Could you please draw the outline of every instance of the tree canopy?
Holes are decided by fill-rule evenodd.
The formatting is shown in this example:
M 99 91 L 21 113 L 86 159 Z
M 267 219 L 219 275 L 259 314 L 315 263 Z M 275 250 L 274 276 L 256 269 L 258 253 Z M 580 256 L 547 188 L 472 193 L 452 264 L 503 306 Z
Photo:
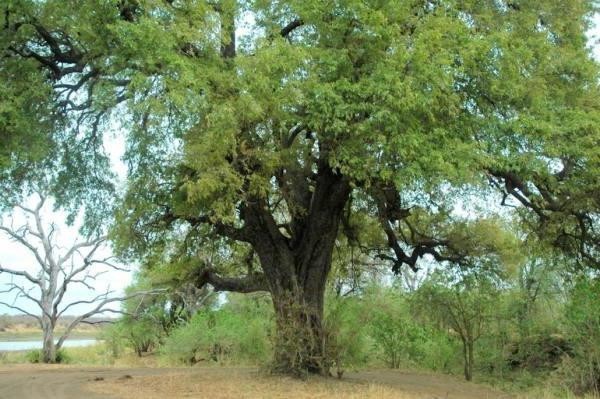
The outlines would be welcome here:
M 387 262 L 398 272 L 403 264 L 416 269 L 424 256 L 440 262 L 472 264 L 482 257 L 510 258 L 511 237 L 501 230 L 518 219 L 521 230 L 587 265 L 598 267 L 598 221 L 600 206 L 600 128 L 598 68 L 586 46 L 586 33 L 596 6 L 594 1 L 495 1 L 413 0 L 262 1 L 130 0 L 37 1 L 13 0 L 4 3 L 1 39 L 0 82 L 14 93 L 2 102 L 2 134 L 7 136 L 10 161 L 23 151 L 17 140 L 25 133 L 48 138 L 61 150 L 56 183 L 65 204 L 78 197 L 95 201 L 101 211 L 107 211 L 105 196 L 92 193 L 111 191 L 111 176 L 102 142 L 103 132 L 117 125 L 125 135 L 129 175 L 126 193 L 119 205 L 114 236 L 122 255 L 146 259 L 148 264 L 179 262 L 188 268 L 184 278 L 222 291 L 270 291 L 281 322 L 295 314 L 288 302 L 308 308 L 300 315 L 318 336 L 325 288 L 335 241 L 342 235 L 357 248 Z M 499 212 L 493 204 L 506 205 L 511 212 Z M 48 112 L 49 127 L 39 126 Z M 299 359 L 281 359 L 288 367 Z M 301 368 L 322 368 L 301 362 Z M 323 351 L 315 348 L 311 360 Z

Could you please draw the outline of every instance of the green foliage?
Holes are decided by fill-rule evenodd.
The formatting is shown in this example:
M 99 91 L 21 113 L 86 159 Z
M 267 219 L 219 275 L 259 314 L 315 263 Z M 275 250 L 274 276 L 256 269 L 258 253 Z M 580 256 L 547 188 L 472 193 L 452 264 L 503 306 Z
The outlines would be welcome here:
M 117 324 L 113 324 L 104 328 L 99 335 L 98 339 L 104 343 L 107 353 L 110 358 L 114 359 L 118 358 L 123 355 L 126 344 L 123 331 L 121 331 L 123 325 L 119 322 L 115 323 Z
M 27 361 L 31 363 L 41 363 L 43 355 L 41 350 L 34 350 L 27 352 L 26 357 Z
M 118 322 L 110 326 L 103 331 L 102 335 L 114 357 L 118 357 L 124 347 L 128 347 L 141 357 L 143 353 L 149 352 L 156 348 L 167 332 L 164 325 L 161 321 L 166 317 L 165 303 L 166 299 L 163 295 L 151 295 L 135 296 L 125 301 L 123 305 L 126 315 L 121 318 Z M 144 284 L 138 283 L 128 287 L 127 291 L 130 293 L 145 289 Z
M 332 227 L 368 255 L 367 264 L 385 260 L 397 272 L 404 263 L 427 255 L 505 277 L 520 265 L 520 251 L 506 225 L 518 220 L 520 232 L 563 251 L 576 264 L 599 267 L 600 117 L 599 68 L 586 45 L 585 34 L 598 7 L 595 1 L 441 1 L 354 0 L 330 2 L 311 0 L 213 2 L 201 0 L 159 1 L 44 0 L 3 2 L 0 38 L 0 185 L 23 190 L 32 170 L 49 174 L 57 203 L 75 215 L 81 202 L 88 203 L 87 231 L 111 220 L 114 179 L 105 150 L 103 132 L 118 126 L 126 138 L 129 175 L 112 234 L 118 253 L 170 277 L 182 286 L 204 266 L 232 276 L 265 272 L 273 279 L 283 265 L 262 264 L 258 261 L 296 259 L 316 230 L 311 211 L 320 199 L 326 204 L 336 190 L 325 190 L 316 198 L 317 180 L 326 172 L 341 178 L 349 193 Z M 457 274 L 447 270 L 445 280 L 420 289 L 418 302 L 433 310 L 428 323 L 384 311 L 376 315 L 371 336 L 394 351 L 394 366 L 403 355 L 414 361 L 423 356 L 423 325 L 458 335 L 468 343 L 491 328 L 488 321 L 498 286 L 473 282 L 457 284 Z M 152 305 L 126 328 L 137 348 L 149 347 L 164 339 L 171 354 L 177 351 L 173 336 L 186 342 L 188 354 L 177 357 L 187 361 L 216 343 L 210 332 L 239 322 L 236 311 L 201 312 L 187 327 L 179 326 L 164 308 L 174 297 Z M 538 314 L 529 295 L 535 289 L 520 292 L 518 335 L 533 332 L 525 321 Z M 224 53 L 239 22 L 254 25 L 237 42 L 234 58 Z M 291 269 L 312 268 L 311 260 L 330 255 L 317 249 Z M 502 202 L 519 207 L 505 214 L 485 205 Z M 243 351 L 236 338 L 220 330 L 227 345 Z M 293 19 L 303 23 L 283 38 L 281 30 Z M 279 242 L 284 254 L 263 250 L 267 242 Z M 252 237 L 238 242 L 240 230 L 249 225 Z M 354 338 L 341 329 L 335 339 L 350 343 Z M 382 204 L 377 191 L 396 194 Z M 353 271 L 337 264 L 346 282 Z M 340 324 L 355 317 L 340 310 Z M 394 246 L 399 261 L 390 259 L 389 245 Z M 508 340 L 497 332 L 496 348 Z M 204 334 L 186 333 L 185 328 L 208 331 Z
M 159 352 L 169 361 L 191 364 L 203 361 L 227 362 L 233 360 L 253 364 L 259 364 L 265 362 L 270 356 L 268 332 L 270 328 L 270 322 L 268 318 L 261 318 L 254 314 L 246 314 L 234 312 L 228 309 L 204 310 L 193 316 L 189 323 L 174 329 L 165 341 Z
M 573 355 L 572 343 L 568 339 L 561 335 L 555 334 L 540 334 L 527 336 L 507 347 L 508 353 L 506 359 L 511 367 L 516 368 L 522 368 L 534 372 L 553 371 L 565 356 Z
M 21 183 L 18 173 L 24 173 L 24 167 L 40 160 L 52 150 L 53 142 L 53 126 L 57 121 L 52 115 L 52 104 L 50 100 L 52 88 L 38 73 L 38 67 L 35 62 L 18 62 L 14 60 L 4 60 L 3 66 L 0 70 L 0 92 L 4 93 L 0 101 L 0 164 L 0 175 L 5 178 L 11 175 L 5 172 L 12 172 L 16 183 Z M 7 42 L 2 40 L 6 35 L 4 31 L 0 33 L 0 51 L 6 51 Z
M 25 356 L 26 360 L 30 363 L 43 363 L 43 355 L 42 350 L 32 350 L 27 352 Z M 59 364 L 66 364 L 71 363 L 72 359 L 71 357 L 65 349 L 60 349 L 56 351 L 56 355 L 55 362 Z
M 574 288 L 572 295 L 565 311 L 565 324 L 566 332 L 573 343 L 574 355 L 565 359 L 559 373 L 571 389 L 578 394 L 589 392 L 599 394 L 600 390 L 600 280 L 596 278 L 581 278 Z
M 186 322 L 197 309 L 211 306 L 213 296 L 208 292 L 207 288 L 197 289 L 189 284 L 185 285 L 180 283 L 173 284 L 173 281 L 177 281 L 177 268 L 165 269 L 159 264 L 151 269 L 147 269 L 137 275 L 134 284 L 127 288 L 127 293 L 133 295 L 122 304 L 126 314 L 114 325 L 104 332 L 115 353 L 119 353 L 123 346 L 127 346 L 140 356 L 144 353 L 154 351 L 170 333 L 173 329 Z M 137 293 L 146 293 L 141 295 L 134 295 Z
M 325 321 L 325 333 L 327 337 L 327 347 L 337 372 L 340 377 L 346 369 L 358 368 L 368 364 L 372 355 L 369 353 L 370 339 L 368 333 L 368 327 L 369 315 L 365 312 L 365 308 L 360 298 L 352 297 L 345 298 L 335 297 L 329 297 L 327 303 Z
M 430 280 L 420 287 L 415 296 L 414 301 L 415 307 L 421 315 L 432 323 L 450 330 L 462 344 L 463 348 L 464 372 L 466 380 L 471 380 L 475 361 L 475 343 L 490 330 L 490 323 L 493 319 L 499 289 L 495 286 L 494 275 L 477 270 L 459 271 L 455 275 L 435 273 Z
M 437 329 L 423 323 L 414 313 L 411 306 L 411 295 L 398 291 L 398 289 L 379 285 L 370 285 L 359 295 L 343 297 L 333 296 L 328 297 L 326 329 L 332 348 L 335 365 L 339 373 L 348 368 L 357 368 L 378 365 L 381 360 L 389 367 L 396 368 L 401 366 L 422 368 L 447 372 L 454 371 L 460 356 L 460 349 L 452 338 L 445 331 Z
M 393 293 L 392 291 L 387 291 L 382 295 L 375 297 L 373 302 L 369 304 L 372 310 L 370 314 L 370 333 L 372 337 L 387 365 L 392 368 L 399 368 L 402 361 L 417 362 L 422 357 L 421 348 L 426 338 L 426 333 L 425 329 L 413 321 L 408 312 L 409 309 L 404 297 Z
M 414 364 L 419 367 L 424 369 L 447 373 L 454 372 L 460 368 L 460 358 L 461 350 L 460 346 L 453 337 L 449 335 L 446 331 L 441 331 L 429 326 L 420 326 L 426 333 L 417 350 L 418 356 Z
M 147 318 L 141 318 L 139 319 L 131 318 L 122 321 L 118 327 L 118 331 L 129 347 L 133 349 L 138 356 L 151 351 L 158 346 L 163 333 L 155 321 Z

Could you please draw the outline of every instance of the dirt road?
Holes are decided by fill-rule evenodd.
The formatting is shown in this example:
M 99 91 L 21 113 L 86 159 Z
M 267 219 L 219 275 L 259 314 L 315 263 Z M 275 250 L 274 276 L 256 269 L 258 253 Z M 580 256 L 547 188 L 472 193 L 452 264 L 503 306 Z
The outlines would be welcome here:
M 124 369 L 58 366 L 36 365 L 16 365 L 11 367 L 5 366 L 0 369 L 0 399 L 42 399 L 104 399 L 110 397 L 102 394 L 96 394 L 87 390 L 86 386 L 92 382 L 115 380 L 121 378 L 147 376 L 154 376 L 163 373 L 165 369 L 154 369 L 150 368 L 140 369 Z
M 0 399 L 98 399 L 211 398 L 379 398 L 428 399 L 503 399 L 510 397 L 478 385 L 463 382 L 454 377 L 387 370 L 352 373 L 342 380 L 318 378 L 300 381 L 282 377 L 265 376 L 250 368 L 221 368 L 217 367 L 197 368 L 129 368 L 125 369 L 63 366 L 20 365 L 0 368 Z

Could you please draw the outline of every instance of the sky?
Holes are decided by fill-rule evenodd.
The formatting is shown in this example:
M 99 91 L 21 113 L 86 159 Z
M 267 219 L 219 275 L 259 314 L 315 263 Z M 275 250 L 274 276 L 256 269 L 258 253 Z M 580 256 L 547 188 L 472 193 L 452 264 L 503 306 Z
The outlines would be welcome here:
M 67 291 L 63 303 L 67 304 L 77 300 L 88 300 L 107 290 L 114 290 L 114 296 L 121 296 L 124 290 L 132 281 L 135 265 L 120 265 L 125 268 L 129 268 L 130 272 L 108 270 L 94 281 L 95 293 L 80 284 L 73 285 Z M 38 271 L 34 257 L 30 252 L 7 238 L 5 234 L 0 233 L 0 265 L 6 268 L 25 270 L 35 275 Z M 68 248 L 81 240 L 77 233 L 77 226 L 69 227 L 62 223 L 65 219 L 64 213 L 58 212 L 53 212 L 51 204 L 47 204 L 44 208 L 43 216 L 46 221 L 56 223 L 58 228 L 56 236 L 58 245 L 63 248 L 62 253 Z M 111 157 L 113 167 L 119 178 L 123 181 L 126 175 L 126 168 L 121 159 L 124 152 L 124 144 L 123 135 L 118 131 L 113 131 L 108 134 L 104 145 Z M 594 19 L 595 26 L 589 31 L 589 45 L 592 49 L 595 58 L 600 61 L 600 15 L 596 15 Z M 40 313 L 35 304 L 23 299 L 16 299 L 14 294 L 0 293 L 0 302 L 8 302 L 35 314 Z M 6 274 L 0 274 L 0 292 L 6 288 L 5 284 L 13 282 L 20 284 L 27 288 L 32 285 L 22 278 L 13 278 Z M 1 220 L 6 224 L 12 222 L 17 226 L 26 222 L 21 211 L 11 215 L 4 215 Z M 90 309 L 90 305 L 80 305 L 70 309 L 66 314 L 77 315 Z M 104 258 L 112 255 L 109 246 L 105 246 L 97 252 L 98 258 Z M 18 312 L 0 305 L 0 314 L 17 314 Z M 109 309 L 119 309 L 119 304 L 112 304 Z M 239 34 L 247 34 L 248 27 L 244 27 Z M 98 271 L 107 269 L 97 268 Z

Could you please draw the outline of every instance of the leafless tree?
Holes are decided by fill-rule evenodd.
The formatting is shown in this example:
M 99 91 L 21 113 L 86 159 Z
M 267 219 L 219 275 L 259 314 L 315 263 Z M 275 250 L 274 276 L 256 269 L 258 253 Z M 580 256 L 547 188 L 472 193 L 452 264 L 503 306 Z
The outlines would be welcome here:
M 35 207 L 31 208 L 21 204 L 15 204 L 15 210 L 20 209 L 26 216 L 26 221 L 17 227 L 7 223 L 0 224 L 0 231 L 32 254 L 36 261 L 37 273 L 27 272 L 25 267 L 7 268 L 0 264 L 0 274 L 4 273 L 13 276 L 5 289 L 0 292 L 5 298 L 9 294 L 15 294 L 13 302 L 1 300 L 0 304 L 35 318 L 39 323 L 43 333 L 43 361 L 47 363 L 56 362 L 56 354 L 77 324 L 89 322 L 90 317 L 108 312 L 117 313 L 121 312 L 110 308 L 109 304 L 122 301 L 132 297 L 148 294 L 150 292 L 138 292 L 125 296 L 115 296 L 115 291 L 108 288 L 98 293 L 93 285 L 99 276 L 111 270 L 128 271 L 113 262 L 112 257 L 101 258 L 97 252 L 106 243 L 107 236 L 98 236 L 74 243 L 70 248 L 63 248 L 56 244 L 57 228 L 56 223 L 44 224 L 42 210 L 46 200 L 44 195 L 38 193 L 39 199 Z M 68 325 L 60 337 L 55 341 L 55 329 L 61 317 L 78 305 L 87 305 L 90 310 L 74 318 Z M 90 299 L 80 299 L 67 303 L 63 303 L 67 290 L 74 285 L 82 285 L 92 292 Z M 24 299 L 32 302 L 39 307 L 40 313 L 34 314 L 18 304 L 18 299 Z

